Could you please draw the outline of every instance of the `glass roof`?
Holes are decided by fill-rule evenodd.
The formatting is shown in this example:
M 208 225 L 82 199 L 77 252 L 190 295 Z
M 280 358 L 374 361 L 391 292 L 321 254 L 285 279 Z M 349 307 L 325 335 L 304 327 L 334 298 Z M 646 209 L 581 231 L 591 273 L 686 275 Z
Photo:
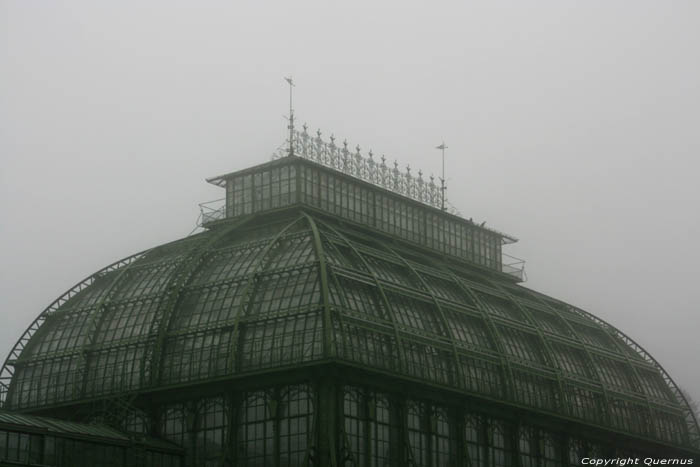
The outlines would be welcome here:
M 53 435 L 60 437 L 87 440 L 95 442 L 120 445 L 128 445 L 133 442 L 133 434 L 120 431 L 106 425 L 81 423 L 54 418 L 40 416 L 21 414 L 0 410 L 0 429 L 7 431 L 29 433 L 35 433 Z M 150 448 L 161 450 L 179 452 L 181 448 L 165 440 L 139 435 L 139 442 Z
M 676 385 L 648 354 L 620 331 L 577 308 L 498 277 L 482 274 L 466 261 L 445 256 L 324 215 L 291 208 L 280 214 L 246 216 L 219 224 L 211 230 L 137 254 L 92 275 L 46 309 L 21 338 L 2 370 L 2 397 L 6 409 L 32 409 L 146 390 L 333 361 L 441 388 L 680 445 L 689 445 L 699 429 Z

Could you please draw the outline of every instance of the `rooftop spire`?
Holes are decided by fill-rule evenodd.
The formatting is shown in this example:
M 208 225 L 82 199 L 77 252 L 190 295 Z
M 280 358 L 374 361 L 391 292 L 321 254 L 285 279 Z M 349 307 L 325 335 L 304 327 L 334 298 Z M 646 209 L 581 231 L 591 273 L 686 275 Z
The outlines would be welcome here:
M 293 157 L 294 153 L 294 117 L 292 96 L 292 92 L 294 85 L 293 81 L 291 76 L 284 78 L 289 85 L 289 108 L 290 106 L 289 115 L 289 122 L 288 126 L 289 132 L 289 151 L 288 155 Z
M 442 153 L 442 177 L 440 178 L 441 184 L 441 208 L 444 212 L 446 210 L 445 201 L 446 201 L 445 196 L 446 187 L 445 180 L 445 151 L 448 147 L 444 141 L 440 145 L 435 148 L 440 149 Z

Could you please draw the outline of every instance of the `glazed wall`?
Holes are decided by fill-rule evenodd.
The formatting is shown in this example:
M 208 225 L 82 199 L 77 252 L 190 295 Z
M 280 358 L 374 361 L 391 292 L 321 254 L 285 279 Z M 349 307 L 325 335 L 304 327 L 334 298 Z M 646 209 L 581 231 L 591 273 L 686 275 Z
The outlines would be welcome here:
M 298 162 L 285 165 L 268 166 L 253 172 L 230 176 L 226 182 L 226 216 L 230 218 L 283 207 L 300 202 L 364 225 L 368 225 L 387 233 L 431 248 L 444 253 L 467 259 L 478 264 L 500 271 L 502 266 L 501 236 L 480 227 L 466 220 L 458 219 L 418 203 L 312 164 Z
M 318 383 L 279 386 L 240 392 L 233 392 L 198 400 L 187 400 L 163 406 L 159 427 L 162 436 L 187 449 L 187 465 L 212 467 L 223 465 L 252 466 L 283 466 L 326 465 L 322 459 L 334 459 L 335 464 L 347 467 L 414 466 L 439 467 L 472 466 L 506 467 L 510 466 L 547 467 L 580 465 L 582 457 L 611 456 L 647 456 L 658 451 L 637 441 L 638 450 L 623 448 L 584 436 L 517 420 L 513 413 L 495 416 L 484 411 L 354 384 L 340 385 L 332 384 L 332 402 L 324 401 Z M 321 452 L 320 446 L 328 445 L 329 438 L 335 447 L 333 455 Z M 323 416 L 321 407 L 332 408 L 337 416 Z

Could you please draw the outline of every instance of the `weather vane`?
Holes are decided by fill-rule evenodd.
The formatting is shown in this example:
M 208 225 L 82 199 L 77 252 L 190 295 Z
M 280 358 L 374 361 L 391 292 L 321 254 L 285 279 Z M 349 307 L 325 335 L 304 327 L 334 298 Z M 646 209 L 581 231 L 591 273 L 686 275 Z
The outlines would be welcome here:
M 445 193 L 446 189 L 445 180 L 445 149 L 449 148 L 447 147 L 443 141 L 440 145 L 435 148 L 440 149 L 442 154 L 442 177 L 440 178 L 441 182 L 441 208 L 443 211 L 446 210 L 445 203 Z
M 289 85 L 289 105 L 290 109 L 289 118 L 289 123 L 288 127 L 289 131 L 289 156 L 294 156 L 294 118 L 292 96 L 292 92 L 294 85 L 293 81 L 291 76 L 284 78 Z

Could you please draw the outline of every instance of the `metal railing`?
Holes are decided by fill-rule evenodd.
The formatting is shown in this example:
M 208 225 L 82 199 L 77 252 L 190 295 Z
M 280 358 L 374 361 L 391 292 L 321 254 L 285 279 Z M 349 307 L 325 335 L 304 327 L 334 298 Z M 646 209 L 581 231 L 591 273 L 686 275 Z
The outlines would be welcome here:
M 441 208 L 443 194 L 443 187 L 435 183 L 435 178 L 431 175 L 428 180 L 424 180 L 422 171 L 417 171 L 417 177 L 412 174 L 408 165 L 405 172 L 400 171 L 398 162 L 393 162 L 393 169 L 388 163 L 383 155 L 379 161 L 375 161 L 371 149 L 367 154 L 366 158 L 361 152 L 361 148 L 357 145 L 353 153 L 347 141 L 343 141 L 342 146 L 335 145 L 335 136 L 330 135 L 330 143 L 322 140 L 320 130 L 316 132 L 315 138 L 308 133 L 306 124 L 301 131 L 294 131 L 294 155 L 301 157 L 407 197 L 436 208 Z M 280 151 L 277 157 L 287 155 Z
M 321 138 L 321 131 L 317 130 L 316 137 L 308 133 L 308 128 L 305 123 L 301 132 L 297 130 L 292 132 L 293 142 L 292 147 L 295 155 L 398 194 L 457 216 L 464 217 L 446 198 L 444 180 L 440 178 L 436 179 L 431 175 L 425 180 L 421 170 L 417 170 L 417 176 L 412 173 L 410 166 L 406 166 L 405 171 L 400 170 L 398 162 L 394 161 L 393 168 L 382 154 L 380 160 L 375 160 L 373 152 L 369 150 L 366 156 L 362 154 L 360 146 L 356 146 L 353 151 L 347 141 L 343 141 L 340 145 L 336 145 L 336 139 L 332 134 L 327 142 Z M 500 235 L 506 244 L 517 242 L 517 238 L 483 225 L 479 227 Z M 278 159 L 289 155 L 289 149 L 286 145 L 279 147 L 271 158 Z
M 226 211 L 225 198 L 215 200 L 206 202 L 199 204 L 200 210 L 199 226 L 203 226 L 212 222 L 224 219 L 226 216 Z
M 521 281 L 526 281 L 525 266 L 525 260 L 503 253 L 502 254 L 502 264 L 501 271 L 517 278 Z

